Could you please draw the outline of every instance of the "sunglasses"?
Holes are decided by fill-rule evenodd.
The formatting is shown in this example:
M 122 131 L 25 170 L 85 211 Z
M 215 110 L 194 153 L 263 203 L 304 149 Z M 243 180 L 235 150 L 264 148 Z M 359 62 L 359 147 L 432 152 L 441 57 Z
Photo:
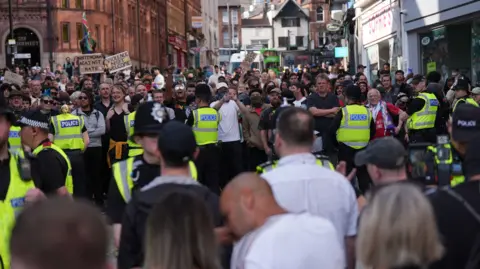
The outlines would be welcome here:
M 88 98 L 84 96 L 81 96 L 77 98 L 80 100 L 88 100 Z
M 43 100 L 43 103 L 46 104 L 54 104 L 56 103 L 52 100 Z

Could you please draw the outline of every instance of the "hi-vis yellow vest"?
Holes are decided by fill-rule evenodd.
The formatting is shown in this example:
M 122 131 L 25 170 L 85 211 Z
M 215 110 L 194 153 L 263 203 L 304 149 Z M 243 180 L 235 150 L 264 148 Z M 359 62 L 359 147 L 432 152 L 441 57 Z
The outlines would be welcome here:
M 68 157 L 63 150 L 56 145 L 50 142 L 48 142 L 41 145 L 35 149 L 32 152 L 34 156 L 36 156 L 43 150 L 50 149 L 54 150 L 60 154 L 65 160 L 67 164 L 68 169 L 67 174 L 65 180 L 65 186 L 67 190 L 70 194 L 73 194 L 73 181 L 71 171 L 72 169 L 70 161 Z
M 217 110 L 207 107 L 203 107 L 197 109 L 193 111 L 194 124 L 192 129 L 194 133 L 196 139 L 197 145 L 201 146 L 202 145 L 213 144 L 218 142 L 218 127 L 221 117 Z
M 464 103 L 469 104 L 476 106 L 477 107 L 479 107 L 478 103 L 472 98 L 468 97 L 463 97 L 465 98 L 461 98 L 456 101 L 453 108 L 452 112 L 454 112 L 456 110 L 457 106 L 459 103 L 459 101 L 465 101 L 460 103 Z
M 112 167 L 113 171 L 113 175 L 118 189 L 126 204 L 131 200 L 132 190 L 134 183 L 137 179 L 132 178 L 132 173 L 134 169 L 134 165 L 135 157 L 129 157 L 128 159 L 115 163 L 114 163 Z M 189 162 L 190 176 L 195 180 L 197 180 L 198 176 L 197 170 L 195 164 L 191 161 Z
M 408 129 L 413 130 L 419 130 L 433 128 L 435 127 L 436 114 L 439 107 L 439 103 L 437 99 L 434 94 L 430 93 L 421 93 L 415 98 L 419 98 L 425 101 L 425 105 L 420 111 L 416 112 L 409 118 L 408 123 Z
M 77 116 L 72 114 L 67 113 L 51 117 L 51 121 L 55 129 L 54 140 L 54 144 L 60 148 L 66 150 L 84 150 L 85 146 L 83 139 L 82 130 L 84 126 L 84 121 L 82 116 Z
M 21 127 L 17 126 L 11 126 L 10 129 L 8 141 L 10 147 L 10 151 L 15 152 L 21 149 L 21 140 L 20 133 Z
M 133 112 L 124 116 L 124 122 L 127 134 L 129 138 L 127 139 L 128 149 L 128 157 L 134 157 L 143 154 L 143 149 L 140 145 L 135 143 L 131 141 L 130 137 L 134 134 L 134 128 L 136 111 Z
M 28 190 L 35 188 L 34 181 L 32 180 L 22 180 L 19 170 L 18 160 L 19 156 L 12 153 L 9 160 L 10 176 L 10 182 L 5 200 L 1 201 L 0 202 L 0 257 L 3 263 L 3 268 L 5 269 L 10 268 L 10 255 L 9 250 L 11 231 L 15 223 L 16 218 L 23 208 L 25 201 L 25 196 Z
M 277 167 L 278 165 L 278 160 L 274 161 L 270 161 L 262 164 L 256 167 L 256 173 L 260 175 L 267 172 L 271 171 Z M 335 171 L 335 167 L 334 166 L 326 157 L 322 156 L 316 156 L 317 160 L 316 161 L 317 166 L 321 166 L 330 170 Z
M 342 111 L 343 117 L 339 128 L 337 131 L 337 141 L 355 149 L 360 149 L 366 147 L 370 140 L 370 128 L 372 117 L 370 111 L 365 107 L 361 105 L 348 105 L 344 107 L 343 106 Z

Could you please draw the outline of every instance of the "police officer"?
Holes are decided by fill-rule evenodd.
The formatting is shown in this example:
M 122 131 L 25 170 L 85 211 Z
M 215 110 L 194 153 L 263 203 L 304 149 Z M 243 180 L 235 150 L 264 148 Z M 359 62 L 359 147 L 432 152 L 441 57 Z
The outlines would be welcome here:
M 130 137 L 134 135 L 135 129 L 134 131 L 135 119 L 136 111 L 132 112 L 132 113 L 124 115 L 124 122 L 128 136 Z M 128 157 L 134 157 L 143 154 L 143 148 L 130 139 L 127 140 L 128 148 Z
M 218 128 L 221 117 L 217 110 L 210 108 L 209 104 L 212 97 L 211 91 L 209 86 L 205 84 L 197 84 L 195 92 L 195 101 L 198 107 L 190 115 L 187 121 L 187 125 L 192 126 L 192 128 L 195 138 L 200 149 L 200 153 L 196 162 L 199 173 L 199 181 L 213 191 L 218 194 L 220 193 L 219 182 L 220 169 L 219 165 L 220 151 L 218 144 Z
M 20 133 L 22 142 L 25 146 L 32 150 L 31 154 L 35 158 L 29 158 L 31 163 L 31 175 L 37 188 L 47 195 L 57 194 L 58 195 L 66 195 L 73 194 L 73 189 L 74 185 L 71 173 L 72 168 L 69 158 L 61 148 L 51 142 L 48 137 L 49 129 L 49 117 L 38 110 L 33 110 L 24 114 L 17 122 L 21 129 Z
M 357 152 L 366 147 L 375 134 L 375 125 L 370 112 L 365 106 L 361 104 L 361 89 L 356 85 L 349 85 L 345 90 L 345 101 L 347 105 L 336 114 L 331 126 L 329 138 L 333 141 L 332 145 L 338 145 L 338 160 L 346 163 L 346 172 L 348 175 L 354 166 L 354 157 Z M 364 192 L 369 189 L 371 182 L 365 167 L 358 167 L 357 172 L 358 184 L 361 191 Z
M 135 131 L 129 139 L 133 140 L 144 149 L 143 154 L 115 163 L 112 167 L 113 177 L 110 183 L 107 200 L 106 212 L 114 226 L 114 230 L 117 246 L 119 241 L 121 228 L 121 222 L 125 207 L 130 200 L 134 191 L 139 189 L 151 182 L 154 178 L 160 175 L 161 170 L 157 147 L 158 134 L 161 130 L 164 124 L 170 120 L 166 111 L 165 107 L 160 104 L 152 102 L 146 102 L 138 107 L 135 119 Z M 190 161 L 190 172 L 193 178 L 197 178 L 195 164 Z
M 188 192 L 199 197 L 204 200 L 211 213 L 212 219 L 217 227 L 221 225 L 222 220 L 218 206 L 219 200 L 218 196 L 206 187 L 191 178 L 189 168 L 189 163 L 196 158 L 199 152 L 197 146 L 196 140 L 190 127 L 178 121 L 170 121 L 164 125 L 159 134 L 157 148 L 151 143 L 152 149 L 157 149 L 162 170 L 161 175 L 139 190 L 128 205 L 122 223 L 122 229 L 119 252 L 117 263 L 119 269 L 141 268 L 143 263 L 143 246 L 146 222 L 150 211 L 158 201 L 173 192 Z M 138 113 L 140 114 L 140 107 Z
M 0 200 L 2 204 L 0 208 L 0 214 L 2 217 L 2 223 L 0 226 L 0 251 L 0 268 L 10 268 L 9 243 L 10 233 L 15 221 L 16 216 L 23 208 L 25 200 L 28 199 L 27 194 L 29 190 L 35 188 L 35 184 L 31 177 L 22 173 L 20 156 L 12 152 L 9 153 L 7 142 L 9 133 L 12 123 L 16 121 L 15 116 L 4 104 L 0 108 L 0 175 L 2 178 L 0 181 Z
M 51 117 L 50 124 L 50 134 L 49 136 L 53 143 L 64 151 L 70 160 L 72 167 L 72 175 L 74 182 L 74 195 L 78 197 L 87 197 L 86 184 L 86 176 L 83 152 L 87 147 L 89 142 L 89 138 L 87 130 L 85 126 L 83 117 L 71 114 L 68 105 L 61 106 L 61 114 Z
M 466 80 L 462 79 L 458 79 L 456 85 L 455 84 L 453 88 L 455 91 L 455 97 L 457 100 L 453 106 L 452 112 L 454 112 L 459 104 L 463 104 L 467 103 L 477 107 L 479 106 L 477 102 L 472 98 L 470 97 L 469 88 L 469 84 Z
M 304 152 L 309 159 L 313 160 L 317 165 L 321 166 L 330 170 L 335 170 L 335 168 L 331 162 L 329 161 L 328 157 L 323 155 L 319 153 L 311 153 L 311 150 L 314 144 L 314 137 L 313 130 L 311 130 L 311 135 L 312 141 L 305 141 L 300 143 L 311 143 L 309 146 L 297 147 L 302 149 L 307 148 Z M 284 107 L 282 113 L 277 114 L 279 115 L 278 125 L 280 125 L 281 121 L 287 121 L 288 117 L 282 116 L 285 111 L 289 111 L 288 114 L 306 115 L 309 113 L 304 110 L 302 112 L 301 108 Z M 278 166 L 278 159 L 273 161 L 269 161 L 257 166 L 257 173 L 262 174 L 270 171 L 274 169 Z M 301 137 L 305 130 L 291 126 L 288 130 L 284 130 L 284 133 L 288 133 L 295 137 Z M 310 126 L 308 120 L 313 119 L 309 114 L 307 122 L 304 121 L 300 123 L 306 126 Z M 293 147 L 295 143 L 299 143 L 301 142 L 290 142 L 292 147 Z M 280 155 L 281 158 L 288 157 L 284 155 Z M 302 153 L 301 151 L 297 151 L 298 154 Z M 291 118 L 295 115 L 290 115 Z
M 434 93 L 428 91 L 425 85 L 425 78 L 422 76 L 415 76 L 414 90 L 416 94 L 415 98 L 411 101 L 407 108 L 407 113 L 410 117 L 405 126 L 407 130 L 405 137 L 406 141 L 415 143 L 428 142 L 432 144 L 436 142 L 436 128 L 435 124 L 437 117 L 441 117 L 440 103 Z

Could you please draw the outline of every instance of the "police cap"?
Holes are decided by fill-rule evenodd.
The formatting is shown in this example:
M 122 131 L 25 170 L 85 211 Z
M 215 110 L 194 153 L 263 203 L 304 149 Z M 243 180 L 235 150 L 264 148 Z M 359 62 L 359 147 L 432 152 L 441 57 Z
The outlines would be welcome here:
M 162 128 L 164 124 L 170 120 L 168 113 L 165 107 L 159 103 L 153 102 L 147 102 L 140 105 L 136 111 L 135 120 L 134 132 L 133 136 L 151 134 L 158 134 Z
M 195 96 L 198 97 L 208 97 L 212 95 L 210 87 L 206 84 L 198 84 L 195 88 Z
M 349 85 L 344 92 L 346 97 L 352 100 L 357 100 L 357 101 L 361 99 L 361 90 L 359 86 L 355 85 L 351 84 L 353 85 Z

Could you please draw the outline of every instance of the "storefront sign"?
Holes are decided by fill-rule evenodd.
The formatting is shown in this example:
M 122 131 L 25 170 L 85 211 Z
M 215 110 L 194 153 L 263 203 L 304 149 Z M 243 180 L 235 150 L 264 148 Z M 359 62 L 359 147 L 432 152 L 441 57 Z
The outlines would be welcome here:
M 203 18 L 200 16 L 193 16 L 192 19 L 192 28 L 197 29 L 202 28 L 203 24 Z
M 83 74 L 88 74 L 103 73 L 104 71 L 104 59 L 102 55 L 103 54 L 90 54 L 86 55 L 83 55 L 75 57 L 77 58 L 80 71 L 80 74 L 85 75 Z
M 368 44 L 386 36 L 393 34 L 397 31 L 398 23 L 398 9 L 396 5 L 391 5 L 388 0 L 380 4 L 369 13 L 362 17 L 363 33 L 363 44 Z
M 19 86 L 21 86 L 24 84 L 24 80 L 23 76 L 20 75 L 12 72 L 10 71 L 6 71 L 4 75 L 4 79 L 3 81 L 4 83 L 15 84 Z
M 168 43 L 182 50 L 186 50 L 186 41 L 182 38 L 178 36 L 174 35 L 170 35 L 168 38 Z
M 348 47 L 335 47 L 335 58 L 341 58 L 348 57 Z
M 114 73 L 118 71 L 124 70 L 130 68 L 132 65 L 129 55 L 128 51 L 124 51 L 126 52 L 119 53 L 115 55 L 111 56 L 105 58 L 105 66 L 109 69 L 110 73 Z

